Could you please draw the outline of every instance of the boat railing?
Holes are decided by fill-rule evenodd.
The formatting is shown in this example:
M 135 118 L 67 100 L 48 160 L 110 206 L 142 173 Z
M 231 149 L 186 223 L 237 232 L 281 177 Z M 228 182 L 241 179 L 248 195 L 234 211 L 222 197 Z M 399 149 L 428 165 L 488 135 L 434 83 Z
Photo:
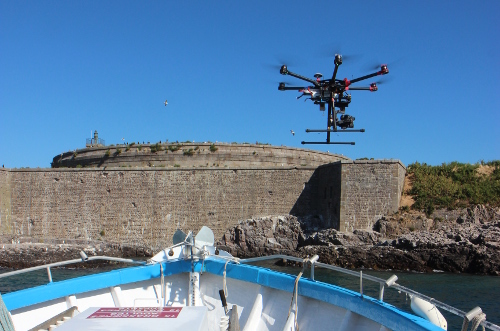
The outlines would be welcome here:
M 82 250 L 80 253 L 81 257 L 80 259 L 76 259 L 58 262 L 37 266 L 13 271 L 0 274 L 0 279 L 3 278 L 26 273 L 38 270 L 46 269 L 49 282 L 52 282 L 52 277 L 51 268 L 60 267 L 71 264 L 84 263 L 90 261 L 101 260 L 119 262 L 125 263 L 140 264 L 146 264 L 146 261 L 140 261 L 129 259 L 113 257 L 103 256 L 94 256 L 88 257 Z
M 240 259 L 240 263 L 249 263 L 269 260 L 280 259 L 302 263 L 304 263 L 304 269 L 308 264 L 310 267 L 310 279 L 314 280 L 314 273 L 315 267 L 318 267 L 354 276 L 359 278 L 361 297 L 363 294 L 363 279 L 378 283 L 380 287 L 379 296 L 379 300 L 383 302 L 384 290 L 386 286 L 407 294 L 413 296 L 420 298 L 433 304 L 437 307 L 447 311 L 462 318 L 466 318 L 469 322 L 472 318 L 470 314 L 475 313 L 477 314 L 482 312 L 478 306 L 467 313 L 461 310 L 430 297 L 405 287 L 396 283 L 397 277 L 394 275 L 386 280 L 381 278 L 365 274 L 361 271 L 356 271 L 347 269 L 340 267 L 318 262 L 314 259 L 305 259 L 298 257 L 283 255 L 271 255 L 269 256 L 256 257 L 254 258 Z M 485 320 L 479 323 L 490 330 L 500 331 L 500 327 L 497 325 Z
M 298 257 L 283 255 L 274 255 L 243 259 L 225 257 L 216 255 L 213 257 L 232 260 L 239 263 L 248 263 L 279 259 L 298 262 L 304 264 L 304 268 L 308 265 L 310 268 L 310 278 L 314 280 L 314 273 L 315 267 L 318 267 L 350 275 L 359 278 L 360 289 L 359 293 L 363 297 L 363 279 L 378 283 L 380 287 L 379 296 L 379 300 L 383 301 L 384 292 L 385 286 L 390 287 L 407 294 L 413 296 L 420 298 L 430 303 L 455 315 L 470 321 L 474 315 L 482 312 L 478 306 L 467 313 L 463 311 L 420 293 L 400 285 L 396 283 L 397 276 L 393 275 L 388 280 L 365 274 L 361 271 L 356 271 L 319 262 L 317 262 L 317 256 L 305 259 Z M 59 267 L 71 264 L 82 263 L 89 261 L 100 260 L 128 263 L 144 265 L 148 263 L 147 261 L 140 261 L 122 258 L 103 256 L 96 256 L 88 257 L 82 250 L 80 253 L 81 258 L 42 265 L 0 274 L 0 279 L 3 278 L 26 273 L 38 270 L 46 269 L 49 281 L 52 282 L 51 268 L 55 267 Z M 500 331 L 500 327 L 485 320 L 479 324 L 491 330 Z M 195 246 L 191 243 L 183 241 L 165 249 L 167 251 L 172 248 L 183 245 L 190 246 Z

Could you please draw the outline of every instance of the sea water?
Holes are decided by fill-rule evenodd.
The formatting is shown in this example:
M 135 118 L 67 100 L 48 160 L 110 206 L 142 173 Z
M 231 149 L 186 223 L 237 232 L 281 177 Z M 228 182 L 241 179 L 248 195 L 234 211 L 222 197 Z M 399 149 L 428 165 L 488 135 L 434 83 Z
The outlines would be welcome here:
M 500 277 L 490 276 L 481 276 L 465 274 L 454 274 L 439 272 L 427 274 L 407 272 L 377 271 L 364 269 L 362 273 L 386 279 L 395 273 L 398 277 L 398 284 L 416 291 L 466 312 L 477 306 L 481 307 L 489 322 L 500 325 Z M 6 293 L 30 287 L 46 284 L 48 280 L 46 269 L 6 278 L 0 278 L 0 293 Z M 360 291 L 359 278 L 333 271 L 315 268 L 315 280 L 337 285 L 358 292 Z M 52 268 L 51 273 L 54 282 L 123 267 L 120 263 L 106 268 L 84 269 Z M 387 287 L 384 293 L 384 301 L 411 313 L 410 299 L 406 294 Z M 283 267 L 274 265 L 274 261 L 266 261 L 257 263 L 261 266 L 282 272 L 296 275 L 303 269 L 296 267 Z M 448 330 L 460 330 L 464 319 L 440 309 L 448 322 Z M 375 298 L 379 296 L 379 284 L 363 279 L 363 294 Z M 303 277 L 310 277 L 309 269 L 305 269 Z M 0 273 L 11 271 L 8 269 L 0 269 Z

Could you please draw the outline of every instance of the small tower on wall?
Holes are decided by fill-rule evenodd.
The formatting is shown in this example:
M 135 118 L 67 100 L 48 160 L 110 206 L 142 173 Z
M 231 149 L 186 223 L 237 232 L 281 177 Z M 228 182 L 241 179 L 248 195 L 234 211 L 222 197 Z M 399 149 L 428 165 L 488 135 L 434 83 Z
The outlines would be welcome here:
M 105 146 L 105 141 L 102 139 L 98 138 L 98 134 L 97 130 L 95 130 L 93 136 L 93 138 L 87 138 L 86 141 L 86 147 L 98 147 Z

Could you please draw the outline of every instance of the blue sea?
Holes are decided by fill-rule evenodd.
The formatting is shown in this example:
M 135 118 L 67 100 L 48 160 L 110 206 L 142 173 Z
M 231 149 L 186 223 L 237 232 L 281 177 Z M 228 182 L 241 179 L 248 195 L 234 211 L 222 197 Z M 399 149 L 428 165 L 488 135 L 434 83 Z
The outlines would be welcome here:
M 466 312 L 479 305 L 487 316 L 487 320 L 500 326 L 500 277 L 462 274 L 438 273 L 427 274 L 402 272 L 363 270 L 363 273 L 386 279 L 395 273 L 398 277 L 398 284 L 412 289 Z M 5 278 L 0 278 L 0 293 L 5 293 L 44 284 L 48 281 L 46 270 L 41 270 L 31 273 Z M 351 276 L 328 270 L 316 268 L 315 273 L 316 280 L 333 284 L 359 292 L 359 279 Z M 89 269 L 51 269 L 53 281 L 57 281 L 110 270 L 121 266 L 112 266 L 107 268 Z M 404 294 L 390 288 L 385 290 L 384 301 L 410 312 L 410 298 Z M 448 330 L 460 330 L 462 325 L 462 319 L 441 309 L 440 310 L 448 322 Z M 364 279 L 363 284 L 363 293 L 368 296 L 378 298 L 379 285 Z M 261 266 L 283 272 L 297 274 L 303 269 L 294 267 L 282 267 L 276 266 L 271 262 L 260 262 Z M 0 269 L 0 273 L 11 271 L 7 269 Z M 307 269 L 303 277 L 310 276 Z

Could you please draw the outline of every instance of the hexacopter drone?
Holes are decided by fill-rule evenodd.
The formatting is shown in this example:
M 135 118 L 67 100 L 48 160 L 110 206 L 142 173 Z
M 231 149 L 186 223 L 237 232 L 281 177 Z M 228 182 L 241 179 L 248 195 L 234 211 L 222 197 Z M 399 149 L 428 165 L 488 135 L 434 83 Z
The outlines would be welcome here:
M 380 75 L 384 75 L 389 73 L 387 65 L 381 65 L 379 71 L 365 76 L 349 80 L 345 78 L 342 80 L 336 79 L 338 68 L 342 63 L 342 56 L 336 53 L 334 62 L 335 68 L 331 79 L 320 79 L 324 76 L 318 72 L 313 76 L 317 79 L 311 79 L 289 71 L 286 65 L 282 65 L 280 71 L 281 75 L 289 75 L 313 84 L 312 86 L 304 87 L 292 87 L 288 86 L 283 82 L 279 82 L 279 91 L 296 90 L 302 93 L 297 99 L 305 96 L 312 100 L 314 104 L 319 105 L 321 111 L 325 111 L 325 106 L 328 106 L 327 130 L 316 130 L 306 129 L 306 133 L 315 132 L 327 132 L 326 142 L 308 142 L 302 141 L 302 144 L 349 144 L 354 145 L 354 142 L 330 142 L 330 132 L 364 132 L 365 129 L 353 130 L 355 117 L 345 114 L 345 109 L 351 101 L 351 95 L 345 91 L 360 90 L 365 90 L 373 92 L 378 90 L 377 83 L 371 83 L 369 87 L 352 87 L 351 84 Z M 336 131 L 340 127 L 342 131 Z M 340 118 L 336 117 L 340 113 Z

